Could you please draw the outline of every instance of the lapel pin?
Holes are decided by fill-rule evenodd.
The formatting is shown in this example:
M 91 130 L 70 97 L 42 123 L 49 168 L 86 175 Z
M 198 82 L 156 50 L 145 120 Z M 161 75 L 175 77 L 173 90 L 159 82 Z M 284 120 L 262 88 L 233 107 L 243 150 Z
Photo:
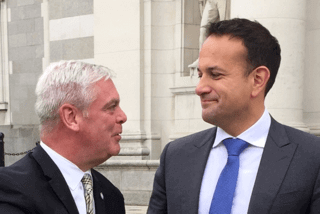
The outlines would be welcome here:
M 101 199 L 104 199 L 103 193 L 102 192 L 100 193 Z

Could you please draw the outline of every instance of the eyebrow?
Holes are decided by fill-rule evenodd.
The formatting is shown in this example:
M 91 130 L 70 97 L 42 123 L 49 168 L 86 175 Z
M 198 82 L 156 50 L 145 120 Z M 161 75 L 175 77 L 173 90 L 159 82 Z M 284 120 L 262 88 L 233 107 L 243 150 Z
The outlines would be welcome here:
M 119 104 L 120 100 L 116 98 L 114 98 L 112 99 L 106 103 L 103 107 L 103 109 L 106 109 L 110 106 L 114 104 Z
M 207 72 L 211 72 L 216 70 L 217 71 L 223 71 L 224 73 L 225 70 L 217 66 L 213 66 L 211 67 L 207 67 L 206 70 Z M 203 72 L 198 68 L 200 67 L 197 68 L 198 72 Z

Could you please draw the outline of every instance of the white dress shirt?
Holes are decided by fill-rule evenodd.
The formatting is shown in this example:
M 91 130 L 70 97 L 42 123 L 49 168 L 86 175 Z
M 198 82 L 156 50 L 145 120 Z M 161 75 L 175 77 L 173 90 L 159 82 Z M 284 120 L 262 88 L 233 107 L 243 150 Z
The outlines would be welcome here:
M 91 170 L 84 172 L 80 169 L 73 163 L 56 152 L 49 147 L 44 143 L 40 141 L 40 145 L 47 153 L 57 166 L 61 172 L 69 188 L 77 207 L 79 214 L 86 214 L 86 204 L 85 200 L 84 193 L 85 190 L 81 181 L 85 173 L 91 174 L 90 175 L 92 179 Z M 93 201 L 94 214 L 95 212 L 95 205 Z
M 265 109 L 264 113 L 258 121 L 248 129 L 236 137 L 249 143 L 249 145 L 239 156 L 240 163 L 237 183 L 233 200 L 231 214 L 243 214 L 247 213 L 250 200 L 261 158 L 271 124 L 271 118 L 267 110 Z M 214 143 L 209 155 L 204 173 L 200 192 L 199 205 L 199 214 L 208 214 L 210 209 L 211 203 L 219 177 L 223 169 L 227 162 L 228 154 L 227 150 L 222 141 L 227 138 L 236 138 L 224 132 L 225 131 L 218 127 Z

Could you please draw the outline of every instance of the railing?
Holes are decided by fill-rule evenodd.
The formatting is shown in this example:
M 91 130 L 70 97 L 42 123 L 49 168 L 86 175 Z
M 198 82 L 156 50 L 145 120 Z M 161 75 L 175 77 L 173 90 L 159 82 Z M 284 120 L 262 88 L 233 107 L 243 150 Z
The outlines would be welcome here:
M 4 160 L 5 155 L 12 156 L 17 156 L 24 155 L 32 151 L 33 149 L 22 152 L 16 153 L 8 153 L 4 152 L 4 135 L 1 131 L 0 133 L 0 167 L 4 167 L 5 163 L 5 158 Z M 38 140 L 35 144 L 36 144 L 36 145 L 40 143 Z
M 0 167 L 3 167 L 4 165 L 4 139 L 3 141 L 4 137 L 4 135 L 1 131 L 0 134 Z

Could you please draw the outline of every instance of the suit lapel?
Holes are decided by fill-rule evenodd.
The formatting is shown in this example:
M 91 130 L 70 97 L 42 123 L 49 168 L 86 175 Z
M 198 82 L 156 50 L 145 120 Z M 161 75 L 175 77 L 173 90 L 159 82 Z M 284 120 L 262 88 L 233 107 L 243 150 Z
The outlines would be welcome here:
M 56 194 L 63 204 L 68 212 L 73 214 L 78 213 L 78 210 L 75 203 L 68 186 L 66 182 L 63 177 L 63 176 L 58 168 L 49 156 L 42 148 L 41 146 L 37 146 L 33 151 L 32 155 L 42 169 L 44 174 L 45 175 L 55 194 Z
M 248 212 L 249 214 L 264 213 L 269 213 L 269 211 L 280 187 L 292 159 L 297 146 L 296 144 L 290 143 L 284 128 L 284 126 L 278 123 L 273 119 L 272 120 L 271 125 L 264 150 L 262 156 L 256 179 L 253 190 L 249 206 Z
M 184 188 L 186 188 L 186 192 L 184 196 L 182 204 L 186 205 L 181 208 L 183 212 L 181 213 L 198 213 L 199 199 L 200 192 L 202 180 L 208 157 L 212 147 L 215 138 L 216 132 L 216 128 L 212 128 L 204 134 L 199 133 L 199 135 L 195 135 L 193 139 L 190 140 L 194 143 L 190 147 L 186 148 L 185 152 L 187 154 L 184 166 L 189 166 L 186 168 L 184 167 L 185 170 L 184 175 Z
M 102 192 L 103 187 L 102 187 L 101 183 L 98 179 L 96 175 L 95 176 L 96 172 L 93 170 L 92 169 L 93 183 L 93 190 L 95 205 L 96 214 L 102 213 L 106 213 L 105 207 L 105 203 L 104 198 L 105 197 Z

